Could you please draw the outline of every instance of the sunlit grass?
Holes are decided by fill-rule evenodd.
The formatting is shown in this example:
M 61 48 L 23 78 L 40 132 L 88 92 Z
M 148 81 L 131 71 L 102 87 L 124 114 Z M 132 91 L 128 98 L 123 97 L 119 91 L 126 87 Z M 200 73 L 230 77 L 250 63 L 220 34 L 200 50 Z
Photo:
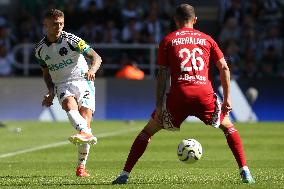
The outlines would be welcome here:
M 126 122 L 110 121 L 95 121 L 93 130 L 99 138 L 99 142 L 91 151 L 88 162 L 87 167 L 92 176 L 88 178 L 76 178 L 75 173 L 77 158 L 77 150 L 75 146 L 67 143 L 54 147 L 0 158 L 0 188 L 162 188 L 243 188 L 284 188 L 284 127 L 283 123 L 236 124 L 242 138 L 249 166 L 256 180 L 256 184 L 250 185 L 241 183 L 236 163 L 228 147 L 222 132 L 217 129 L 209 128 L 200 123 L 184 123 L 180 132 L 172 132 L 162 131 L 153 137 L 148 149 L 132 171 L 128 184 L 121 186 L 111 186 L 111 182 L 120 172 L 123 167 L 133 140 L 146 122 L 142 121 L 135 121 L 132 125 Z M 67 141 L 68 136 L 75 132 L 68 123 L 15 122 L 4 122 L 5 126 L 0 128 L 0 157 L 6 154 L 50 144 Z M 195 138 L 203 145 L 203 156 L 197 163 L 190 165 L 184 164 L 177 159 L 176 150 L 178 143 L 185 138 Z M 117 133 L 115 136 L 107 136 L 106 133 Z

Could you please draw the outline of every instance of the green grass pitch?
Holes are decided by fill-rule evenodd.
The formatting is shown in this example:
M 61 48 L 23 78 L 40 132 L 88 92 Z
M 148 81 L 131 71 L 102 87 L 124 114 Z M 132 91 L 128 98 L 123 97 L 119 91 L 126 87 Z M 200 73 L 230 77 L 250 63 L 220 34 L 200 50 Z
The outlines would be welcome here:
M 180 132 L 162 131 L 153 137 L 144 155 L 133 170 L 128 185 L 112 186 L 111 182 L 120 172 L 123 167 L 133 140 L 146 122 L 142 121 L 127 122 L 111 121 L 93 121 L 93 130 L 99 140 L 97 145 L 91 149 L 87 167 L 91 176 L 90 178 L 78 178 L 74 175 L 77 161 L 77 148 L 73 145 L 68 143 L 67 138 L 76 131 L 67 123 L 23 122 L 3 122 L 0 128 L 0 188 L 85 188 L 172 188 L 192 188 L 196 189 L 207 188 L 225 189 L 236 188 L 252 188 L 275 189 L 284 188 L 284 123 L 250 123 L 246 124 L 240 123 L 235 124 L 242 138 L 248 163 L 257 183 L 253 185 L 241 184 L 236 163 L 227 145 L 223 134 L 220 130 L 205 126 L 200 123 L 184 123 Z M 195 138 L 203 145 L 203 156 L 197 163 L 190 165 L 179 162 L 176 153 L 178 143 L 185 138 Z

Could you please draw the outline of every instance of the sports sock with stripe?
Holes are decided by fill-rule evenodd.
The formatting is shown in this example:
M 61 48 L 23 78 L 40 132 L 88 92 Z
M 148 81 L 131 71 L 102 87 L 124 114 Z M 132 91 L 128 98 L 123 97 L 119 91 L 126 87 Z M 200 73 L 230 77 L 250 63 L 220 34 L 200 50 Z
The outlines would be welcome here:
M 228 145 L 230 148 L 238 164 L 239 168 L 241 168 L 247 165 L 245 155 L 242 144 L 240 136 L 237 130 L 234 126 L 235 125 L 232 125 L 228 127 L 223 131 L 226 137 Z

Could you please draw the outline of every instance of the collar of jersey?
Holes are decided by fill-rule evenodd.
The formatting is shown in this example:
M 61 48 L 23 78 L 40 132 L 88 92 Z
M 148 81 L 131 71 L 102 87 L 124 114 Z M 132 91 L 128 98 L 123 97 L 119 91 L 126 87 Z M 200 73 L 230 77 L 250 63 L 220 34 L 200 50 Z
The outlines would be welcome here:
M 63 38 L 62 33 L 61 34 L 58 39 L 54 42 L 50 42 L 47 37 L 46 35 L 44 40 L 47 46 L 49 46 L 53 43 L 61 44 L 59 43 L 61 43 Z

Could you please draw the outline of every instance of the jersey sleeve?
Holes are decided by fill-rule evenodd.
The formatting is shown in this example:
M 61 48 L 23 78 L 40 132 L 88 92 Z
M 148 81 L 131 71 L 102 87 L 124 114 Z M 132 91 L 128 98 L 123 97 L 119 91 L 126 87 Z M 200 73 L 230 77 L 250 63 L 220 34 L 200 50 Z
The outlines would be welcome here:
M 36 61 L 42 68 L 46 68 L 47 66 L 46 62 L 42 59 L 41 54 L 41 52 L 42 48 L 39 48 L 35 49 L 35 55 Z
M 91 49 L 90 45 L 89 45 L 82 39 L 73 34 L 69 34 L 68 38 L 71 46 L 75 49 L 78 53 L 85 54 Z
M 224 56 L 217 43 L 211 38 L 211 45 L 212 43 L 211 50 L 211 58 L 214 63 L 215 63 L 220 60 L 220 59 L 224 57 Z
M 167 41 L 168 40 L 164 39 L 160 42 L 158 50 L 157 63 L 159 65 L 165 66 L 169 66 L 168 60 L 167 57 Z

